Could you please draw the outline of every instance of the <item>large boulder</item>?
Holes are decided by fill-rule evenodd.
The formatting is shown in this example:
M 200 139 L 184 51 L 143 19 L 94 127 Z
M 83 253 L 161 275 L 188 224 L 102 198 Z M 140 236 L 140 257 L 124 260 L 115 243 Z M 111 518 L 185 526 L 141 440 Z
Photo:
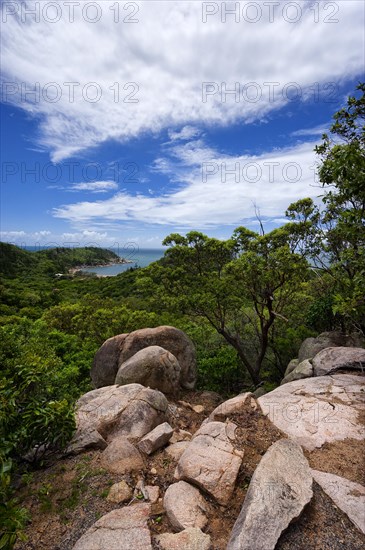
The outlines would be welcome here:
M 149 504 L 142 503 L 129 507 L 125 507 L 113 510 L 99 519 L 77 542 L 72 550 L 125 550 L 129 549 L 138 550 L 152 550 L 151 538 L 147 522 L 149 518 L 150 508 Z
M 360 416 L 363 412 L 364 408 L 365 377 L 352 374 L 337 374 L 326 376 L 309 378 L 290 382 L 281 386 L 259 398 L 258 402 L 263 411 L 280 430 L 309 450 L 322 447 L 323 443 L 330 443 L 350 438 L 361 440 L 365 438 L 365 428 L 361 422 Z
M 204 529 L 208 522 L 207 514 L 209 509 L 208 504 L 197 488 L 183 481 L 180 481 L 169 486 L 165 494 L 163 503 L 170 523 L 174 530 L 179 531 L 193 527 Z
M 318 353 L 324 349 L 330 347 L 362 347 L 364 344 L 364 340 L 359 334 L 346 335 L 337 331 L 330 332 L 325 332 L 314 338 L 308 338 L 304 340 L 300 348 L 298 356 L 299 362 L 300 363 L 306 359 L 311 359 Z
M 235 523 L 228 545 L 226 550 L 273 550 L 281 534 L 294 519 L 298 518 L 306 505 L 312 499 L 312 476 L 307 460 L 304 456 L 301 447 L 293 441 L 282 439 L 273 444 L 264 455 L 255 471 L 250 483 L 241 511 Z
M 115 384 L 115 378 L 117 374 L 119 358 L 123 344 L 128 334 L 121 334 L 108 339 L 104 342 L 97 352 L 94 358 L 91 370 L 91 377 L 94 387 L 98 388 Z
M 226 423 L 220 422 L 207 422 L 196 433 L 185 451 L 182 455 L 175 471 L 175 479 L 187 481 L 201 488 L 213 497 L 219 504 L 227 505 L 233 493 L 237 476 L 242 462 L 244 452 L 238 449 L 235 432 L 237 426 L 231 422 Z
M 126 361 L 120 365 L 115 380 L 115 384 L 120 385 L 124 385 L 132 383 L 139 383 L 144 386 L 159 390 L 168 395 L 177 396 L 180 388 L 180 377 L 181 369 L 178 361 L 172 353 L 159 346 L 150 346 L 141 350 L 136 353 Z
M 365 487 L 342 477 L 329 473 L 312 470 L 313 478 L 333 501 L 349 518 L 360 531 L 365 535 Z
M 337 347 L 330 348 L 327 348 L 318 353 L 313 359 L 312 363 L 313 365 L 313 372 L 315 376 L 322 376 L 333 373 L 341 369 L 352 370 L 360 370 L 364 371 L 365 367 L 365 349 L 361 348 Z
M 83 447 L 83 442 L 89 445 L 90 436 L 85 438 L 85 434 L 95 433 L 94 438 L 99 448 L 103 446 L 102 441 L 98 440 L 97 433 L 107 443 L 117 436 L 121 435 L 133 440 L 141 438 L 161 423 L 165 422 L 168 405 L 166 398 L 161 392 L 144 387 L 138 383 L 125 386 L 110 386 L 94 390 L 83 395 L 77 402 L 76 413 L 77 430 L 69 448 L 79 452 L 90 447 Z
M 281 385 L 292 381 L 310 377 L 313 376 L 313 368 L 312 364 L 310 360 L 306 359 L 300 363 L 290 372 L 285 376 L 281 382 Z
M 176 358 L 180 366 L 180 384 L 183 388 L 190 389 L 194 388 L 196 381 L 197 374 L 196 369 L 196 357 L 194 345 L 184 332 L 171 326 L 161 326 L 156 328 L 146 328 L 132 332 L 127 335 L 123 334 L 110 339 L 105 342 L 98 351 L 95 357 L 91 371 L 91 377 L 95 387 L 100 387 L 114 384 L 116 375 L 121 365 L 142 349 L 152 346 L 159 346 L 173 354 Z

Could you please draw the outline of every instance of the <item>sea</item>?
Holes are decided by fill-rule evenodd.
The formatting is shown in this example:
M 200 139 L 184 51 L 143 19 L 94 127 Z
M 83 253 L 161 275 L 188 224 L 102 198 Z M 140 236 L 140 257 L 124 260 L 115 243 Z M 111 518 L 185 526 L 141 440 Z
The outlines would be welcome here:
M 93 273 L 95 273 L 100 276 L 115 276 L 131 268 L 140 267 L 146 267 L 151 263 L 158 260 L 163 257 L 165 250 L 163 249 L 144 249 L 134 245 L 132 246 L 128 245 L 122 248 L 105 247 L 128 261 L 128 263 L 122 264 L 116 264 L 108 266 L 83 268 L 83 271 Z M 29 251 L 36 251 L 44 249 L 51 248 L 51 246 L 43 246 L 23 246 L 23 248 Z
M 110 266 L 96 267 L 92 267 L 82 270 L 88 272 L 95 273 L 100 276 L 115 276 L 133 267 L 147 267 L 149 264 L 162 258 L 165 251 L 162 249 L 137 249 L 132 252 L 126 253 L 117 249 L 109 249 L 125 259 L 129 262 L 125 264 L 115 264 Z

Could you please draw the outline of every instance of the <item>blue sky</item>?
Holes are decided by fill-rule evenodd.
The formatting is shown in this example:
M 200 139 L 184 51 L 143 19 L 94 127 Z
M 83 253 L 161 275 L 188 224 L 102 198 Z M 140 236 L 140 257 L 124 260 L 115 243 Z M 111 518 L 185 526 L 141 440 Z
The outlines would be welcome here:
M 364 75 L 364 1 L 343 0 L 335 2 L 202 2 L 198 1 L 90 2 L 79 1 L 71 13 L 69 3 L 2 1 L 1 186 L 1 240 L 22 245 L 84 245 L 123 246 L 132 242 L 141 247 L 158 248 L 166 234 L 194 229 L 226 239 L 239 224 L 256 229 L 258 212 L 267 230 L 284 223 L 284 210 L 290 203 L 305 196 L 317 197 L 321 193 L 315 173 L 316 160 L 313 148 L 330 125 L 332 114 L 339 109 Z

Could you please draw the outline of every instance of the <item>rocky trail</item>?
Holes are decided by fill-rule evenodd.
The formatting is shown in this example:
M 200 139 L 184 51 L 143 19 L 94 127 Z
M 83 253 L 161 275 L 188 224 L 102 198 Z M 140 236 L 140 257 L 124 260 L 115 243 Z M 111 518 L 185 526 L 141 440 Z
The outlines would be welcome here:
M 120 337 L 106 345 L 109 362 L 105 369 L 115 377 L 123 366 L 116 366 L 120 352 L 126 356 L 128 379 L 127 385 L 115 385 L 112 380 L 80 398 L 77 408 L 77 431 L 66 453 L 45 468 L 19 479 L 18 496 L 31 513 L 32 520 L 27 529 L 27 542 L 17 541 L 16 550 L 175 550 L 338 550 L 361 550 L 365 544 L 364 440 L 365 380 L 357 361 L 355 368 L 344 369 L 346 351 L 343 347 L 322 355 L 320 365 L 329 374 L 295 379 L 258 398 L 248 392 L 225 401 L 216 393 L 189 389 L 178 386 L 179 356 L 184 365 L 184 378 L 191 386 L 195 370 L 189 367 L 194 352 L 187 347 L 185 335 L 179 350 L 179 334 L 173 332 L 173 346 L 168 346 L 173 327 L 161 327 L 147 330 L 149 375 L 155 388 L 141 383 L 137 376 L 147 375 L 135 358 L 141 356 L 142 365 L 146 366 L 146 355 L 141 352 L 141 334 Z M 93 378 L 103 378 L 97 371 L 105 366 L 105 344 L 93 368 Z M 174 357 L 148 347 L 161 346 L 161 334 L 164 346 Z M 158 380 L 172 392 L 166 395 L 158 389 Z M 164 365 L 164 376 L 156 375 L 160 363 Z M 132 362 L 136 364 L 137 379 L 133 379 Z M 351 357 L 360 357 L 361 352 L 351 349 Z M 121 348 L 127 340 L 128 353 Z

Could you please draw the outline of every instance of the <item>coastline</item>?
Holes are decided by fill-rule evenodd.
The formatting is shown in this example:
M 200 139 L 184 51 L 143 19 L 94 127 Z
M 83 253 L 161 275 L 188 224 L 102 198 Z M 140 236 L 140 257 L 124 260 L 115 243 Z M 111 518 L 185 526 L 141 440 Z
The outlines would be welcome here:
M 129 260 L 122 258 L 119 259 L 121 260 L 117 260 L 105 263 L 92 265 L 85 265 L 85 264 L 73 267 L 68 270 L 68 274 L 73 275 L 78 272 L 81 272 L 87 269 L 89 270 L 93 268 L 106 267 L 110 267 L 115 265 L 126 264 L 130 264 L 135 263 L 131 260 Z M 98 277 L 105 277 L 105 275 L 95 275 Z

